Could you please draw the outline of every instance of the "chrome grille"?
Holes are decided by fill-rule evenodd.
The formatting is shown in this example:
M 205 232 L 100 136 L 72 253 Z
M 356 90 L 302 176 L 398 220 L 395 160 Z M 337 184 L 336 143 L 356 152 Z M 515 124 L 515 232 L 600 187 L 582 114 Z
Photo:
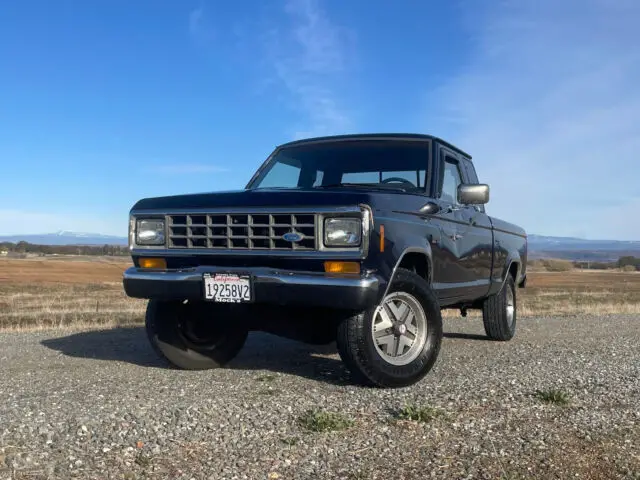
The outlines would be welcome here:
M 316 249 L 316 214 L 299 214 L 239 213 L 229 214 L 216 214 L 176 214 L 167 216 L 168 240 L 168 248 L 206 249 L 281 250 L 294 250 L 307 251 Z M 295 242 L 284 240 L 283 235 L 293 232 L 303 235 L 302 240 Z

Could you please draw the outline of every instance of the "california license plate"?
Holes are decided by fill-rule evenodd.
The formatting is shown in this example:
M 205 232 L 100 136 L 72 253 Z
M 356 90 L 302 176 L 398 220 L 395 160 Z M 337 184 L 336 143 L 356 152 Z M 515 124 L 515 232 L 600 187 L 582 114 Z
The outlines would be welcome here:
M 237 303 L 250 302 L 252 297 L 251 284 L 250 276 L 236 274 L 219 273 L 215 274 L 203 274 L 205 299 L 216 302 L 233 303 Z

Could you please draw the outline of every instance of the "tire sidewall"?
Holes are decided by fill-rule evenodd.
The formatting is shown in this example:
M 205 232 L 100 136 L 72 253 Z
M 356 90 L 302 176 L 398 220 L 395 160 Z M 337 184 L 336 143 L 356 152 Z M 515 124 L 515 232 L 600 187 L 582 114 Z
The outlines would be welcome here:
M 180 327 L 180 316 L 198 314 L 193 310 L 181 302 L 149 300 L 146 317 L 146 329 L 147 335 L 155 351 L 175 366 L 186 369 L 206 369 L 220 367 L 235 357 L 246 341 L 248 330 L 244 325 L 240 324 L 235 328 L 226 329 L 216 341 L 214 346 L 196 346 L 187 341 Z

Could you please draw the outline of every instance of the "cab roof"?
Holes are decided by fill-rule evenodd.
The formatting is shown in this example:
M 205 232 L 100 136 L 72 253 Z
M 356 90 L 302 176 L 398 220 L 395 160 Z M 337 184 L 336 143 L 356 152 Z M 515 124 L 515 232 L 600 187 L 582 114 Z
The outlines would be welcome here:
M 354 140 L 389 139 L 397 140 L 408 139 L 419 139 L 430 140 L 441 144 L 449 148 L 466 157 L 470 160 L 472 158 L 471 155 L 452 144 L 436 136 L 426 134 L 408 133 L 362 133 L 360 134 L 351 134 L 324 136 L 312 137 L 288 142 L 278 145 L 277 148 L 282 148 L 309 143 L 323 142 L 342 141 Z

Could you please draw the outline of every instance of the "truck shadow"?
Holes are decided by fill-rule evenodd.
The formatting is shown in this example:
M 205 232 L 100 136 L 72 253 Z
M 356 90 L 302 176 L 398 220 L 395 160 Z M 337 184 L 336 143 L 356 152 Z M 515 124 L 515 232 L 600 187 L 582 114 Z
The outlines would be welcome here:
M 335 344 L 324 346 L 308 345 L 260 332 L 252 332 L 240 354 L 224 368 L 231 369 L 290 374 L 337 385 L 347 385 L 352 383 L 348 372 L 337 355 Z M 106 361 L 122 362 L 149 368 L 170 368 L 152 349 L 143 327 L 123 327 L 111 329 L 80 332 L 61 337 L 41 340 L 41 345 L 69 357 Z
M 450 332 L 446 332 L 443 334 L 444 338 L 456 339 L 473 340 L 479 340 L 490 341 L 489 337 L 485 336 L 485 335 L 465 333 Z
M 252 332 L 240 354 L 224 368 L 231 369 L 289 374 L 336 385 L 347 385 L 352 384 L 349 373 L 339 357 L 334 343 L 324 346 L 309 345 L 260 332 Z M 169 368 L 165 362 L 152 350 L 143 327 L 123 327 L 111 329 L 80 332 L 61 337 L 41 340 L 41 344 L 45 347 L 70 357 L 95 360 L 121 362 L 149 368 Z M 444 338 L 488 341 L 487 337 L 473 334 L 446 332 Z

